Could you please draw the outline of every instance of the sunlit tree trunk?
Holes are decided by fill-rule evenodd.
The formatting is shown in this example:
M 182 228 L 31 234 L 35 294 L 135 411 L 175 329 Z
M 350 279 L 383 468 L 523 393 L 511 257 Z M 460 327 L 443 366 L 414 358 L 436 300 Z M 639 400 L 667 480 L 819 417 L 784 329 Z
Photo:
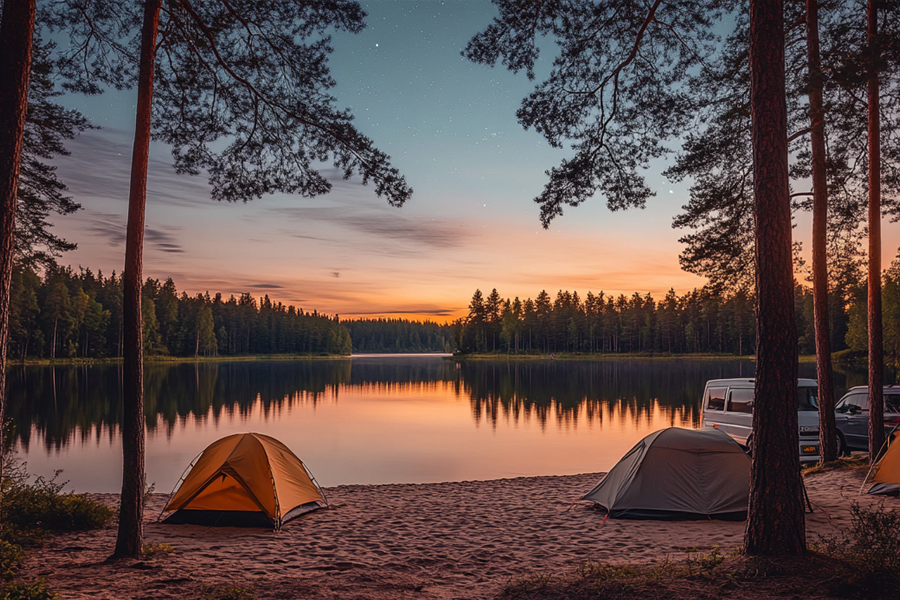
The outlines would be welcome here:
M 13 261 L 15 220 L 17 205 L 17 193 L 32 55 L 32 40 L 36 9 L 36 0 L 4 0 L 0 27 L 0 425 L 5 418 L 6 406 L 6 370 L 9 327 L 10 293 Z
M 867 15 L 867 33 L 869 48 L 867 93 L 868 97 L 869 191 L 868 225 L 869 229 L 868 260 L 868 371 L 869 393 L 869 459 L 874 462 L 884 442 L 883 408 L 883 349 L 881 273 L 881 228 L 880 135 L 880 106 L 878 73 L 877 24 L 877 0 L 868 0 Z
M 828 462 L 837 459 L 837 435 L 834 411 L 834 397 L 829 324 L 827 250 L 827 219 L 828 197 L 826 174 L 826 151 L 824 129 L 823 84 L 819 46 L 818 15 L 819 0 L 807 0 L 806 9 L 807 42 L 809 77 L 809 102 L 813 197 L 813 223 L 812 244 L 814 319 L 819 411 L 820 463 Z
M 51 336 L 50 355 L 51 360 L 55 359 L 56 355 L 57 340 L 58 322 L 58 318 L 54 319 L 53 331 Z
M 783 7 L 781 0 L 750 0 L 750 34 L 751 106 L 756 259 L 757 333 L 756 404 L 753 412 L 754 450 L 751 469 L 749 510 L 745 538 L 745 551 L 752 555 L 802 555 L 805 551 L 805 526 L 799 469 L 797 399 L 797 342 L 794 311 L 790 204 L 789 200 L 784 55 Z
M 144 436 L 142 315 L 141 302 L 142 258 L 150 134 L 153 75 L 161 0 L 146 0 L 142 33 L 138 88 L 138 95 L 127 222 L 125 266 L 123 276 L 123 311 L 124 315 L 123 340 L 123 418 L 122 422 L 123 476 L 118 532 L 114 556 L 123 557 L 139 557 L 142 551 L 143 541 L 142 517 L 143 509 L 145 441 Z

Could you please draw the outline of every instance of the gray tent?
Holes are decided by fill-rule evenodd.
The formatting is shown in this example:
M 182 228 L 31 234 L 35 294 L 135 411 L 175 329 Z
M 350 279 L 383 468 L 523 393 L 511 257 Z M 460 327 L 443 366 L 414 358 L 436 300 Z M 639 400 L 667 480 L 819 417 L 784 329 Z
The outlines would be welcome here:
M 750 459 L 741 447 L 726 434 L 718 430 L 692 430 L 672 427 L 652 433 L 643 439 L 616 464 L 597 486 L 583 497 L 605 507 L 612 518 L 653 519 L 696 519 L 713 518 L 729 520 L 745 520 L 748 508 Z

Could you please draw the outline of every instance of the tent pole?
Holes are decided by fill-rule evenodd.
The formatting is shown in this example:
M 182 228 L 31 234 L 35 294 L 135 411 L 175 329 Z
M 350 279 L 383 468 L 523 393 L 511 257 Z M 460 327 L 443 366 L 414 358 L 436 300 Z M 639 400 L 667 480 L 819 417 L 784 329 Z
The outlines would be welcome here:
M 194 457 L 194 458 L 183 472 L 169 496 L 168 496 L 167 500 L 157 518 L 157 522 L 160 522 L 162 516 L 169 502 L 178 490 L 184 481 L 186 475 L 193 467 L 199 459 L 203 452 L 202 450 L 198 455 Z

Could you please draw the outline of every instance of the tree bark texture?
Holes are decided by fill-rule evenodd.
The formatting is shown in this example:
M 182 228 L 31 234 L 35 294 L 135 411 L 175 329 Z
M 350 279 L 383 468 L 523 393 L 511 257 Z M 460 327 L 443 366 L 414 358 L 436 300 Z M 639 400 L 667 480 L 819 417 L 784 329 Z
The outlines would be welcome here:
M 142 526 L 145 462 L 145 436 L 144 431 L 142 317 L 141 304 L 142 258 L 150 136 L 153 77 L 161 0 L 146 0 L 142 33 L 136 119 L 131 172 L 126 239 L 126 252 L 123 279 L 123 334 L 124 338 L 122 442 L 123 450 L 123 479 L 117 539 L 114 557 L 140 557 L 143 545 L 143 530 Z
M 797 343 L 794 311 L 790 204 L 789 200 L 784 55 L 783 7 L 781 0 L 752 0 L 750 4 L 750 38 L 751 102 L 756 260 L 757 310 L 756 320 L 757 346 L 756 389 L 753 416 L 754 453 L 751 467 L 749 512 L 745 535 L 745 551 L 752 555 L 803 555 L 805 551 L 805 518 L 801 495 L 797 403 Z
M 4 0 L 0 30 L 0 427 L 5 419 L 6 407 L 6 369 L 9 326 L 10 292 L 13 263 L 18 182 L 31 66 L 33 32 L 36 12 L 36 0 Z
M 867 13 L 867 33 L 869 48 L 867 98 L 868 103 L 869 185 L 869 204 L 868 219 L 869 233 L 868 256 L 868 361 L 869 407 L 869 451 L 870 461 L 874 462 L 884 443 L 883 356 L 881 257 L 880 107 L 877 56 L 877 0 L 868 0 Z
M 818 0 L 806 0 L 806 17 L 809 81 L 809 102 L 813 197 L 812 269 L 813 275 L 814 319 L 819 411 L 820 463 L 836 461 L 838 451 L 837 434 L 834 410 L 835 405 L 829 328 L 827 249 L 827 236 L 828 193 L 826 174 L 826 151 L 824 125 L 823 86 L 819 45 L 818 16 Z

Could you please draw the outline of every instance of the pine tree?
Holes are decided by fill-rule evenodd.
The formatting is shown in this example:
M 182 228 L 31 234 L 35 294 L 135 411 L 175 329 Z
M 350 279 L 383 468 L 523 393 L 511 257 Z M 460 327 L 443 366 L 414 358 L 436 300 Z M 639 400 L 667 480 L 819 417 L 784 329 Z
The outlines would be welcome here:
M 36 11 L 36 0 L 4 0 L 0 17 L 0 423 L 4 422 L 6 406 L 6 370 L 9 333 L 10 291 L 13 268 L 14 236 L 17 207 L 17 197 L 32 57 L 32 41 Z
M 757 358 L 756 363 L 753 453 L 750 482 L 750 498 L 744 550 L 751 555 L 803 555 L 806 550 L 804 507 L 802 503 L 798 453 L 797 376 L 797 346 L 793 307 L 793 282 L 790 203 L 788 181 L 787 111 L 785 93 L 783 6 L 781 0 L 751 0 L 749 20 L 750 98 L 753 157 L 753 187 L 756 245 Z
M 334 85 L 327 68 L 330 28 L 359 33 L 363 28 L 365 14 L 355 0 L 332 0 L 316 3 L 293 1 L 267 3 L 213 0 L 145 0 L 142 7 L 120 0 L 55 4 L 48 24 L 68 32 L 71 43 L 59 61 L 73 88 L 96 93 L 101 83 L 122 87 L 130 86 L 136 74 L 138 97 L 129 201 L 124 278 L 124 392 L 126 417 L 123 421 L 124 478 L 115 556 L 140 556 L 142 541 L 141 522 L 144 466 L 141 299 L 142 255 L 150 134 L 172 146 L 177 173 L 208 173 L 214 199 L 244 202 L 276 191 L 311 196 L 328 192 L 332 184 L 317 170 L 318 162 L 330 159 L 345 178 L 359 174 L 363 183 L 374 181 L 376 193 L 400 207 L 412 192 L 385 154 L 351 124 L 352 114 L 335 109 L 328 91 Z M 248 326 L 246 340 L 231 340 L 251 349 Z

